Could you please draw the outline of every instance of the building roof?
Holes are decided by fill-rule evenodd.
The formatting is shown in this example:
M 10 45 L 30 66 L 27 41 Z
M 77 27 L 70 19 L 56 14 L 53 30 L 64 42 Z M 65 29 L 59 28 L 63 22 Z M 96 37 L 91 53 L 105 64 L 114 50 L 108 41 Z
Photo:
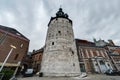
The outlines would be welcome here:
M 115 48 L 117 49 L 111 49 L 111 52 L 108 54 L 111 56 L 120 56 L 120 48 Z
M 45 48 L 40 48 L 42 49 L 34 50 L 33 51 L 31 55 L 40 54 L 38 53 L 43 53 L 44 49 Z
M 59 10 L 56 14 L 56 17 L 60 17 L 67 18 L 70 17 L 62 11 L 62 8 L 59 8 Z
M 75 39 L 77 45 L 78 44 L 81 46 L 95 46 L 95 43 L 85 40 L 81 39 Z
M 0 25 L 0 32 L 5 32 L 6 34 L 10 34 L 9 33 L 21 38 L 28 40 L 30 39 L 27 38 L 15 29 L 13 28 L 8 27 Z
M 116 52 L 120 55 L 120 48 L 117 48 L 113 51 Z
M 114 50 L 120 53 L 120 48 L 117 48 Z

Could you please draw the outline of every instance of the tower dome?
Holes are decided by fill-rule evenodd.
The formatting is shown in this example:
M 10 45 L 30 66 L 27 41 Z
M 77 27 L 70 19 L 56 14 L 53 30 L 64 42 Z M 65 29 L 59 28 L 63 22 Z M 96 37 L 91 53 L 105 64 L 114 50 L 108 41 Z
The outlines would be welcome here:
M 62 8 L 59 8 L 59 10 L 56 14 L 56 17 L 61 17 L 68 18 L 68 15 L 66 14 L 64 14 L 63 10 L 62 12 Z
M 62 8 L 59 8 L 59 12 L 58 10 L 55 17 L 51 17 L 50 22 L 49 20 L 48 27 L 49 25 L 53 19 L 61 18 L 65 18 L 68 19 L 71 24 L 72 24 L 72 20 L 70 19 L 69 18 L 68 14 L 63 12 Z

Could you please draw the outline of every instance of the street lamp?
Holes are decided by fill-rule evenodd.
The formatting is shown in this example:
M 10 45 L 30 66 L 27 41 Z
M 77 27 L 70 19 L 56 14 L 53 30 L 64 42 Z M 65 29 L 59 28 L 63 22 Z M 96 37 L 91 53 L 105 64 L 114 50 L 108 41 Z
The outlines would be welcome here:
M 13 50 L 14 49 L 16 49 L 16 47 L 12 45 L 10 45 L 11 49 L 8 54 L 3 63 L 0 69 L 0 73 L 1 72 L 5 64 Z
M 21 61 L 19 61 L 17 65 L 17 68 L 15 70 L 13 76 L 9 79 L 12 80 L 17 80 L 15 77 L 16 74 L 21 63 Z

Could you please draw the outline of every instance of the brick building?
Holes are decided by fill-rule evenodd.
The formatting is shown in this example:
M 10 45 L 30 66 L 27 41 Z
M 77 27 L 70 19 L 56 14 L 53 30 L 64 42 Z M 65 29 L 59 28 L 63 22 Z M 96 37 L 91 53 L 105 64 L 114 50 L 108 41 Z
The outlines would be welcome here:
M 110 60 L 113 65 L 112 65 L 114 70 L 116 70 L 120 71 L 120 46 L 107 46 L 106 50 L 107 49 L 108 50 L 108 54 L 110 58 Z
M 41 68 L 41 64 L 43 52 L 43 48 L 37 50 L 33 50 L 33 51 L 31 55 L 33 62 L 32 61 L 32 66 L 35 72 L 39 72 Z
M 14 45 L 16 48 L 15 50 L 14 48 L 6 63 L 4 67 L 16 67 L 19 61 L 22 61 L 23 57 L 27 54 L 29 45 L 29 39 L 27 38 L 15 29 L 13 28 L 8 27 L 0 25 L 0 66 L 1 66 L 6 57 L 10 51 L 11 49 L 10 45 Z
M 115 45 L 113 41 L 112 40 L 108 40 L 108 42 L 106 42 L 103 40 L 99 39 L 98 42 L 95 38 L 94 41 L 94 42 L 96 46 L 101 46 L 105 48 L 109 57 L 110 60 L 109 60 L 112 64 L 111 63 L 113 70 L 117 70 L 120 71 L 120 46 Z
M 22 66 L 21 72 L 25 73 L 24 72 L 29 68 L 32 68 L 33 59 L 32 59 L 31 55 L 28 55 L 28 54 L 24 56 L 21 64 Z
M 80 64 L 81 72 L 85 72 L 90 73 L 88 72 L 92 73 L 90 72 L 95 73 L 104 73 L 104 71 L 106 71 L 108 69 L 112 69 L 112 67 L 109 57 L 107 53 L 107 50 L 102 46 L 95 46 L 97 45 L 93 42 L 92 42 L 85 40 L 76 39 L 76 43 L 78 55 L 79 60 Z

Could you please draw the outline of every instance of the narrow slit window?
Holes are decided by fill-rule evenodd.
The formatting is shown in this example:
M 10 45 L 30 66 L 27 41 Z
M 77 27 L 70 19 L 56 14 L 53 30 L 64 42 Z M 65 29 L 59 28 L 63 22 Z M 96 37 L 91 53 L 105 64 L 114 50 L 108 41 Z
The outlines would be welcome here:
M 23 45 L 22 43 L 20 47 L 21 47 L 22 49 Z
M 14 60 L 18 60 L 17 59 L 19 55 L 20 54 L 16 54 Z
M 74 52 L 72 51 L 73 56 L 74 54 Z
M 58 31 L 59 34 L 61 34 L 61 31 Z
M 54 42 L 52 42 L 52 45 L 54 45 Z

